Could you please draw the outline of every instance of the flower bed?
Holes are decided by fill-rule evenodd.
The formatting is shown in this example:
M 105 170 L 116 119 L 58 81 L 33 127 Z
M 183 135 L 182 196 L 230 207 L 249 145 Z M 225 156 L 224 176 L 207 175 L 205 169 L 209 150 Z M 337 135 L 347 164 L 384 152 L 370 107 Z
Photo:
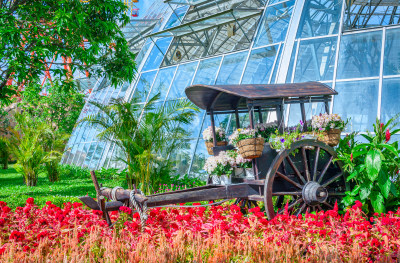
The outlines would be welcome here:
M 170 208 L 166 209 L 156 208 L 151 210 L 145 233 L 140 232 L 138 214 L 133 214 L 133 220 L 124 221 L 132 216 L 130 208 L 122 207 L 123 213 L 113 212 L 111 216 L 113 221 L 119 219 L 113 230 L 109 228 L 101 218 L 101 212 L 83 209 L 80 203 L 67 203 L 62 209 L 49 203 L 41 209 L 34 205 L 34 200 L 29 198 L 25 207 L 17 208 L 15 212 L 10 210 L 4 202 L 0 202 L 0 262 L 45 262 L 116 262 L 191 262 L 271 262 L 275 261 L 306 262 L 340 262 L 397 261 L 400 242 L 400 209 L 395 213 L 391 212 L 368 219 L 364 218 L 358 203 L 341 216 L 335 210 L 297 216 L 282 215 L 269 222 L 259 208 L 250 209 L 248 216 L 243 215 L 239 207 L 234 205 L 205 208 Z

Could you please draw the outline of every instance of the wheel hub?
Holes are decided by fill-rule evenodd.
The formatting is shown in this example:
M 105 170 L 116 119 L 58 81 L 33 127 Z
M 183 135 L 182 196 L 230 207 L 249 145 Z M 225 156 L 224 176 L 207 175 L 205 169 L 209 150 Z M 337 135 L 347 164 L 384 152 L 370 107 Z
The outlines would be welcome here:
M 326 201 L 328 197 L 328 191 L 318 183 L 314 181 L 308 181 L 304 186 L 302 190 L 302 197 L 305 203 L 309 205 L 316 205 L 320 203 L 322 203 Z

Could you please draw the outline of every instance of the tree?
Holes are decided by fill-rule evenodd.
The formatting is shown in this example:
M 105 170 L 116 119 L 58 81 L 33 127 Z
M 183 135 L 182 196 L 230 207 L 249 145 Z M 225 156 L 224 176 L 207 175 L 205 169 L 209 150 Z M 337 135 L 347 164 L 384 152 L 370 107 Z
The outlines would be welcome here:
M 122 150 L 123 156 L 117 158 L 126 164 L 127 168 L 127 179 L 128 187 L 132 189 L 133 184 L 139 186 L 144 192 L 149 193 L 151 189 L 158 183 L 159 178 L 170 172 L 172 162 L 168 160 L 168 154 L 180 146 L 181 140 L 187 136 L 187 131 L 180 127 L 180 124 L 189 124 L 192 120 L 197 109 L 192 103 L 186 100 L 179 100 L 167 103 L 166 105 L 157 105 L 156 101 L 160 98 L 159 94 L 152 98 L 144 105 L 136 103 L 140 101 L 134 98 L 132 102 L 125 102 L 122 100 L 113 100 L 110 105 L 105 106 L 101 104 L 93 102 L 92 104 L 99 108 L 100 112 L 94 115 L 83 118 L 80 122 L 87 122 L 92 126 L 100 128 L 102 130 L 98 135 L 98 139 L 114 143 Z
M 55 81 L 52 86 L 47 87 L 45 93 L 40 94 L 42 89 L 40 85 L 33 83 L 25 88 L 25 89 L 22 93 L 21 100 L 18 104 L 18 108 L 26 113 L 28 113 L 37 120 L 44 121 L 51 123 L 51 126 L 60 133 L 71 134 L 75 124 L 85 103 L 84 94 L 79 90 L 75 89 L 65 89 L 60 82 Z
M 0 0 L 0 105 L 10 103 L 13 97 L 26 86 L 32 83 L 37 83 L 46 71 L 53 77 L 63 81 L 63 86 L 67 88 L 73 86 L 72 76 L 77 70 L 92 76 L 107 76 L 113 85 L 118 85 L 126 81 L 132 81 L 135 71 L 134 55 L 130 50 L 121 28 L 129 22 L 129 18 L 124 12 L 127 8 L 121 0 L 92 0 L 85 2 L 78 0 Z

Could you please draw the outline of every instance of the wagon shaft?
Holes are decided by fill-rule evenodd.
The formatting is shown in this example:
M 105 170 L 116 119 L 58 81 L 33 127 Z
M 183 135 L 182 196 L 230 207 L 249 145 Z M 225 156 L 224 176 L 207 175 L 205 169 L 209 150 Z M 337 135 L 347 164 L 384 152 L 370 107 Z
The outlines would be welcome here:
M 139 203 L 143 203 L 147 200 L 147 206 L 151 207 L 167 205 L 190 202 L 208 201 L 222 199 L 246 198 L 249 196 L 257 196 L 261 194 L 250 184 L 246 183 L 238 184 L 224 186 L 218 185 L 211 185 L 199 187 L 178 191 L 164 193 L 160 194 L 145 196 L 139 194 L 135 194 L 135 200 Z M 106 203 L 106 211 L 116 211 L 126 202 L 130 203 L 130 194 L 131 190 L 125 190 L 121 188 L 115 189 L 115 200 L 113 200 L 113 189 L 104 187 L 102 187 L 99 194 L 113 201 Z M 98 204 L 91 197 L 85 196 L 79 199 L 89 207 L 96 210 L 101 210 Z

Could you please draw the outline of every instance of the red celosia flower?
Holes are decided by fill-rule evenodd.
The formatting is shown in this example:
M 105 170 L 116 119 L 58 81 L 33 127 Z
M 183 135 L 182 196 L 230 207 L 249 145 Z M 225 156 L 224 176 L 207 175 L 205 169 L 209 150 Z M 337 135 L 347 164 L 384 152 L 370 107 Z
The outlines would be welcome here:
M 11 240 L 19 241 L 23 241 L 25 238 L 25 234 L 22 232 L 17 231 L 13 231 L 12 233 L 11 231 L 11 234 L 9 238 Z
M 10 212 L 12 210 L 7 206 L 6 206 L 2 208 L 3 213 L 7 213 L 6 214 Z
M 386 132 L 385 136 L 386 140 L 387 143 L 390 139 L 391 137 L 391 135 L 389 129 L 387 129 Z
M 351 153 L 350 158 L 351 161 L 353 161 L 353 153 Z
M 355 203 L 356 204 L 351 207 L 354 209 L 361 209 L 362 207 L 362 203 L 358 200 L 356 200 Z
M 27 205 L 28 204 L 33 205 L 34 203 L 34 198 L 30 197 L 26 200 Z
M 380 129 L 382 129 L 384 125 L 382 122 L 380 125 Z

